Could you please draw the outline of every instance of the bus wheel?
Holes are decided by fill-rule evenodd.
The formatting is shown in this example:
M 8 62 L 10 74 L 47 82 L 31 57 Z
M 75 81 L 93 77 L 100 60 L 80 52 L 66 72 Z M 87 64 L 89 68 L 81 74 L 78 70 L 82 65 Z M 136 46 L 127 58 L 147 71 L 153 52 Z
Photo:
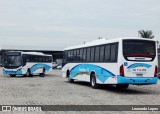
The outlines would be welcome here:
M 118 84 L 115 86 L 119 89 L 127 89 L 129 86 L 129 84 Z
M 68 77 L 68 81 L 71 83 L 75 82 L 74 81 L 74 79 L 71 79 L 70 76 L 70 74 Z
M 45 70 L 44 68 L 42 73 L 40 73 L 40 77 L 45 77 Z
M 33 76 L 30 72 L 30 70 L 28 70 L 26 74 L 27 77 L 33 77 Z
M 99 85 L 96 83 L 96 78 L 95 74 L 92 74 L 91 77 L 90 81 L 91 85 L 92 88 L 97 89 Z
M 11 77 L 15 77 L 17 75 L 10 75 Z

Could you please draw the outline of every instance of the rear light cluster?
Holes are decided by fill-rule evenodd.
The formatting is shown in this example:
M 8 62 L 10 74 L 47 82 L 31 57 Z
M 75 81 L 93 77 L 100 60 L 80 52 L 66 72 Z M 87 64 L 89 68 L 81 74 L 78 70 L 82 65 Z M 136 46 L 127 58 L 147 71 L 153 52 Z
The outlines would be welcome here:
M 154 77 L 156 77 L 158 73 L 158 67 L 156 65 L 155 68 Z
M 120 70 L 120 76 L 123 76 L 124 78 L 124 67 L 125 66 L 121 65 L 120 68 L 119 72 Z M 154 76 L 155 78 L 158 74 L 158 68 L 159 67 L 155 66 Z
M 124 66 L 122 64 L 120 67 L 120 76 L 123 76 L 124 78 Z

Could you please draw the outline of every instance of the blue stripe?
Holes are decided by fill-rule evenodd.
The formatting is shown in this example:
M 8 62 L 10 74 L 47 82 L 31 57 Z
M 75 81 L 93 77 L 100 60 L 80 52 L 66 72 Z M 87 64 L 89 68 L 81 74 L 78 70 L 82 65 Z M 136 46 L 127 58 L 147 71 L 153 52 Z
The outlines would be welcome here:
M 150 68 L 151 66 L 151 65 L 143 63 L 136 63 L 131 65 L 127 68 L 134 68 L 142 66 L 143 67 Z
M 115 76 L 116 75 L 111 72 L 99 66 L 91 64 L 80 64 L 78 65 L 77 65 L 71 69 L 70 74 L 71 79 L 72 79 L 79 73 L 85 72 L 86 73 L 89 75 L 90 75 L 91 71 L 95 71 L 97 79 L 98 79 L 102 82 L 104 83 L 109 77 Z
M 156 77 L 147 77 L 149 78 L 145 77 L 138 78 L 134 77 L 127 77 L 117 76 L 117 83 L 120 84 L 131 84 L 140 85 L 153 84 L 157 84 L 158 78 Z
M 30 69 L 30 73 L 33 74 L 33 72 L 40 68 L 45 68 L 46 71 L 48 71 L 52 68 L 48 65 L 46 64 L 37 64 L 33 65 Z

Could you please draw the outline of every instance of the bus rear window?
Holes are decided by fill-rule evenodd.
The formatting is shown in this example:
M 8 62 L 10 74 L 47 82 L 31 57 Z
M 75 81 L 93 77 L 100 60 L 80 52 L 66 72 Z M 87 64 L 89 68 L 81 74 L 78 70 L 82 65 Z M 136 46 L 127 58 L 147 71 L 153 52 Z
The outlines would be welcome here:
M 154 45 L 156 45 L 155 41 L 138 40 L 123 40 L 123 53 L 124 57 L 126 60 L 135 61 L 153 61 L 156 55 L 156 48 L 155 50 L 156 46 Z

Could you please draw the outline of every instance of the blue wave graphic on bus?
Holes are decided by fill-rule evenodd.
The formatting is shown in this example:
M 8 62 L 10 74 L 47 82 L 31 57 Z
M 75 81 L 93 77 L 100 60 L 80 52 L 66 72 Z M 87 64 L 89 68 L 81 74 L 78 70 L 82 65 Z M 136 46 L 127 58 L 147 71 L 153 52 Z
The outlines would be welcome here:
M 151 65 L 143 63 L 136 63 L 131 65 L 127 68 L 131 68 L 142 67 L 150 68 L 151 66 Z
M 48 65 L 44 64 L 36 64 L 32 66 L 30 70 L 32 74 L 35 70 L 36 70 L 40 68 L 45 68 L 46 71 L 48 71 L 52 68 Z
M 116 76 L 114 74 L 107 70 L 103 68 L 96 65 L 90 64 L 80 64 L 72 68 L 70 73 L 71 79 L 75 77 L 80 74 L 86 74 L 90 76 L 90 74 L 92 71 L 96 71 L 96 75 L 97 79 L 98 79 L 102 82 L 104 83 L 109 77 Z

